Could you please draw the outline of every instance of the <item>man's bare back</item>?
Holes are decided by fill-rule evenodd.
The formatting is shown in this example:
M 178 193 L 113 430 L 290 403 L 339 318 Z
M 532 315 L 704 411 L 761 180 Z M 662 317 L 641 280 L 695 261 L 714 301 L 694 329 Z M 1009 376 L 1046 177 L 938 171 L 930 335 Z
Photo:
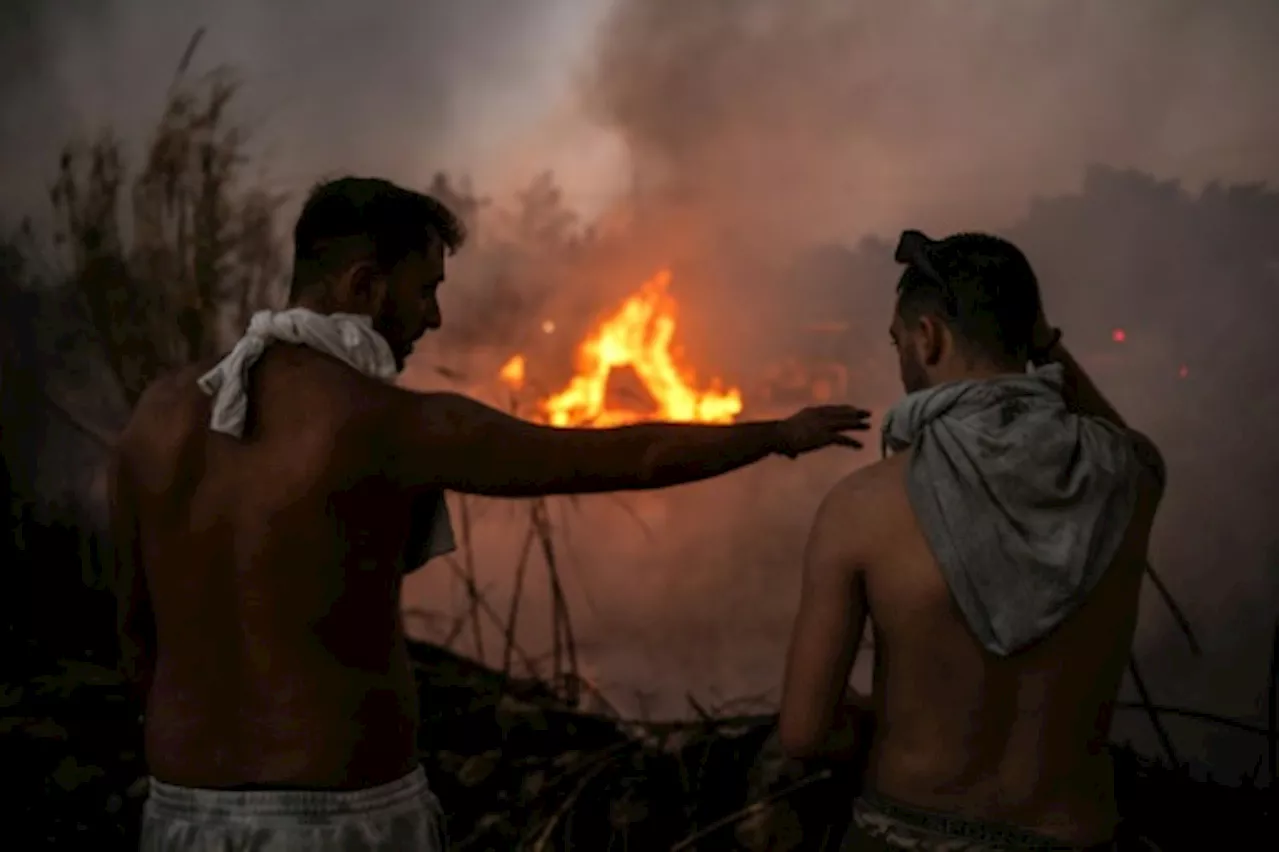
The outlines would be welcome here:
M 1123 548 L 1099 584 L 1075 614 L 1027 652 L 1001 658 L 982 649 L 961 615 L 908 502 L 905 475 L 910 456 L 903 454 L 858 471 L 836 489 L 825 517 L 846 527 L 856 518 L 857 535 L 849 542 L 851 564 L 858 565 L 874 635 L 878 729 L 872 744 L 866 785 L 888 797 L 935 810 L 1026 827 L 1079 845 L 1109 838 L 1115 825 L 1113 769 L 1107 748 L 1112 703 L 1127 660 L 1136 620 L 1137 600 L 1154 506 L 1150 487 L 1131 524 Z
M 1130 650 L 1152 522 L 1164 487 L 1164 465 L 1151 441 L 1127 427 L 1046 322 L 1031 266 L 1013 244 L 984 234 L 958 234 L 939 242 L 905 231 L 894 258 L 905 265 L 890 328 L 906 396 L 885 415 L 881 432 L 892 457 L 849 476 L 828 494 L 817 514 L 806 551 L 800 606 L 789 650 L 780 721 L 782 743 L 794 756 L 866 759 L 865 789 L 855 804 L 849 848 L 881 849 L 910 841 L 923 851 L 980 843 L 985 849 L 1019 849 L 1107 843 L 1119 836 L 1108 740 L 1112 707 Z M 875 659 L 871 708 L 843 696 L 868 619 L 874 628 Z
M 398 591 L 403 563 L 415 494 L 377 473 L 385 462 L 368 416 L 382 388 L 332 359 L 301 348 L 278 346 L 266 353 L 254 373 L 250 419 L 244 442 L 231 440 L 208 429 L 210 401 L 195 382 L 207 364 L 172 375 L 145 395 L 124 442 L 142 533 L 142 557 L 155 615 L 159 651 L 146 716 L 147 749 L 154 775 L 172 783 L 200 787 L 264 784 L 355 789 L 402 777 L 414 764 L 415 691 L 398 622 Z

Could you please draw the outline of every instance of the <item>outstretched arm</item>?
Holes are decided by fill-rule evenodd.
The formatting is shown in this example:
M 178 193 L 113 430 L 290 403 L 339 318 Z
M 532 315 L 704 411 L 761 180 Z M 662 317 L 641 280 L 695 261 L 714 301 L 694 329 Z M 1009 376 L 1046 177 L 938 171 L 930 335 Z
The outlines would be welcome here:
M 850 696 L 848 682 L 867 619 L 856 526 L 860 517 L 857 505 L 857 474 L 833 488 L 819 509 L 806 547 L 800 604 L 788 651 L 779 724 L 779 737 L 784 750 L 793 758 L 853 759 L 867 752 L 873 717 L 868 707 Z
M 660 488 L 711 478 L 750 465 L 772 454 L 795 455 L 833 444 L 860 446 L 843 432 L 867 429 L 867 413 L 844 405 L 811 409 L 787 421 L 768 421 L 728 425 L 653 423 L 605 429 L 560 429 L 523 421 L 460 395 L 448 393 L 418 394 L 396 390 L 382 414 L 378 431 L 386 443 L 388 472 L 407 485 L 491 496 L 518 497 Z

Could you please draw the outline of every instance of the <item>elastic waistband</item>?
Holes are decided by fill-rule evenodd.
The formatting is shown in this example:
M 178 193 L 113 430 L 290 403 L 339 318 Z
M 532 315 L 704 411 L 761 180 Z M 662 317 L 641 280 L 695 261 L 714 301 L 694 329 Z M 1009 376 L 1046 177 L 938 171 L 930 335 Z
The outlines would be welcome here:
M 154 815 L 167 818 L 201 820 L 212 818 L 255 817 L 316 817 L 373 816 L 383 811 L 396 810 L 411 802 L 416 804 L 433 797 L 429 790 L 424 770 L 420 766 L 400 779 L 375 787 L 349 791 L 305 790 L 266 790 L 238 791 L 185 787 L 166 783 L 152 778 L 147 806 Z
M 854 804 L 854 821 L 863 831 L 875 828 L 888 829 L 884 822 L 889 821 L 905 827 L 958 840 L 962 839 L 978 845 L 982 848 L 1020 850 L 1030 852 L 1074 850 L 1079 848 L 1055 838 L 1017 826 L 926 809 L 894 800 L 871 791 L 864 791 Z

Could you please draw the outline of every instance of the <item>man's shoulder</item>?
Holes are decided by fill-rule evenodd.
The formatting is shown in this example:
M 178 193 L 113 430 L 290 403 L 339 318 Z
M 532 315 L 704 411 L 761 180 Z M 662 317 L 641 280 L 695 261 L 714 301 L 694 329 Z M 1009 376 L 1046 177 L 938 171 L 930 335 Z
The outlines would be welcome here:
M 140 444 L 145 445 L 149 436 L 154 435 L 156 429 L 163 427 L 170 428 L 182 422 L 182 415 L 203 396 L 196 381 L 212 364 L 195 363 L 173 369 L 161 374 L 147 385 L 140 394 L 118 442 L 121 447 Z
M 907 454 L 898 454 L 861 467 L 841 479 L 831 490 L 829 498 L 843 503 L 883 505 L 886 499 L 903 492 L 904 474 L 909 458 Z
M 1158 502 L 1164 493 L 1167 481 L 1167 466 L 1162 453 L 1157 445 L 1145 432 L 1124 424 L 1118 424 L 1104 418 L 1081 415 L 1099 433 L 1107 435 L 1121 447 L 1123 452 L 1131 455 L 1134 463 L 1129 469 L 1136 473 L 1142 493 Z
M 859 547 L 868 544 L 869 537 L 876 536 L 895 521 L 897 510 L 905 500 L 904 475 L 905 458 L 895 456 L 859 468 L 840 479 L 828 492 L 819 511 L 819 523 L 836 528 L 851 546 L 860 541 Z
M 1167 467 L 1162 453 L 1152 439 L 1144 433 L 1137 430 L 1129 429 L 1129 437 L 1136 457 L 1143 475 L 1143 482 L 1157 499 L 1163 494 L 1167 483 Z
M 300 416 L 313 426 L 349 434 L 363 433 L 369 428 L 375 429 L 388 409 L 388 403 L 394 401 L 402 391 L 392 384 L 367 375 L 338 359 L 303 346 L 272 345 L 254 366 L 254 380 L 251 385 L 250 404 L 259 406 L 259 412 L 274 411 L 276 423 L 282 419 L 295 429 Z M 365 440 L 371 436 L 366 434 L 358 440 Z

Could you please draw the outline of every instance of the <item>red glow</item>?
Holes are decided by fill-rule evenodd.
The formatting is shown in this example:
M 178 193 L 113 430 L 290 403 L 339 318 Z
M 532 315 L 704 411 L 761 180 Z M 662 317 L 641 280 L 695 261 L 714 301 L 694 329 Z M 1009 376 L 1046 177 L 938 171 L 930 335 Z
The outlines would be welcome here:
M 1125 342 L 1127 336 L 1125 330 L 1121 328 L 1115 328 L 1112 333 L 1112 339 L 1114 342 L 1121 343 Z
M 1185 379 L 1188 377 L 1189 373 L 1188 367 L 1186 365 L 1182 365 L 1179 369 L 1178 374 L 1180 379 Z

